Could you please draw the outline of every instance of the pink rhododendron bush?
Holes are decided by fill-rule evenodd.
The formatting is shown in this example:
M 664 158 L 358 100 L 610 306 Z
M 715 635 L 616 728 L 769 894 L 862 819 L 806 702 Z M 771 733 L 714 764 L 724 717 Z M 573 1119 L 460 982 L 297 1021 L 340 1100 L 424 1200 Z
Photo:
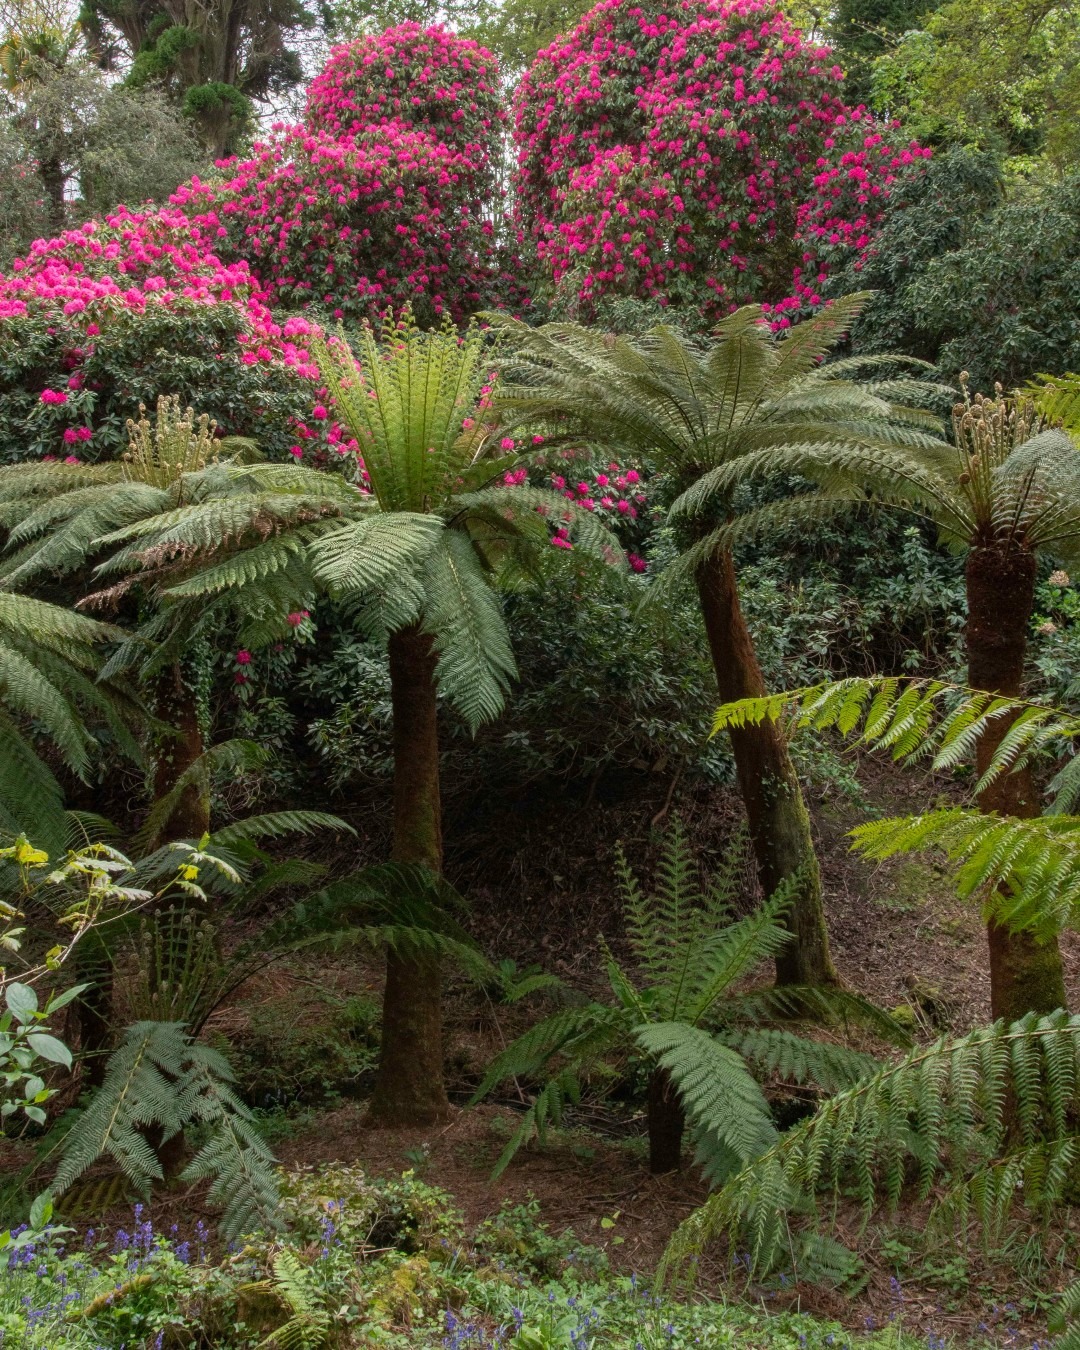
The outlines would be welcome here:
M 767 0 L 681 0 L 674 4 L 602 0 L 569 35 L 540 53 L 515 96 L 516 180 L 521 243 L 533 242 L 542 275 L 564 304 L 587 318 L 602 298 L 621 295 L 700 307 L 714 316 L 753 299 L 775 305 L 779 323 L 806 305 L 814 306 L 830 263 L 868 247 L 891 181 L 930 151 L 912 145 L 896 150 L 861 109 L 848 109 L 840 94 L 841 73 L 826 48 L 810 44 Z
M 303 343 L 312 326 L 302 319 L 280 324 L 272 316 L 246 264 L 221 262 L 206 231 L 173 208 L 132 213 L 122 208 L 103 222 L 91 222 L 51 240 L 38 240 L 0 281 L 0 441 L 5 459 L 74 454 L 83 460 L 110 457 L 126 446 L 126 419 L 137 414 L 140 400 L 152 408 L 159 394 L 174 393 L 218 420 L 222 434 L 254 435 L 267 453 L 285 455 L 298 440 L 324 446 L 335 427 L 311 415 L 318 402 L 317 371 Z
M 499 261 L 492 216 L 501 111 L 495 59 L 477 43 L 411 23 L 336 48 L 309 91 L 305 126 L 276 127 L 272 139 L 256 145 L 250 158 L 224 161 L 214 181 L 185 184 L 171 200 L 216 237 L 221 256 L 248 262 L 261 279 L 274 306 L 317 309 L 346 320 L 373 318 L 411 302 L 422 322 L 447 314 L 458 320 L 495 301 L 511 279 Z

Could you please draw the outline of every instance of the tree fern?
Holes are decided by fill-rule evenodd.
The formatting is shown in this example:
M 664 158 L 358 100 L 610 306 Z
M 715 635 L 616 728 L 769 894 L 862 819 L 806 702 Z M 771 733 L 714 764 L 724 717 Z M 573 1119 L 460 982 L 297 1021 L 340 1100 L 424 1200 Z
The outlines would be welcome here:
M 976 1218 L 991 1232 L 998 1231 L 1008 1211 L 1021 1201 L 1043 1213 L 1062 1198 L 1078 1148 L 1074 1125 L 1080 1093 L 1080 1019 L 1062 1011 L 1040 1018 L 1033 1013 L 1013 1024 L 996 1023 L 955 1040 L 946 1038 L 914 1051 L 824 1102 L 813 1117 L 796 1125 L 722 1187 L 677 1230 L 662 1261 L 661 1278 L 672 1275 L 716 1237 L 724 1235 L 748 1245 L 755 1265 L 765 1269 L 789 1258 L 799 1226 L 808 1219 L 818 1233 L 828 1224 L 831 1204 L 842 1191 L 859 1202 L 866 1220 L 879 1208 L 894 1209 L 909 1184 L 923 1200 L 944 1181 L 932 1212 L 932 1222 L 948 1225 Z
M 250 1123 L 250 1113 L 228 1085 L 233 1077 L 226 1060 L 215 1051 L 192 1040 L 181 1023 L 140 1022 L 129 1028 L 107 1063 L 103 1082 L 62 1142 L 62 1157 L 51 1188 L 60 1196 L 103 1155 L 111 1157 L 138 1191 L 147 1192 L 154 1181 L 163 1180 L 163 1170 L 147 1134 L 155 1130 L 164 1143 L 189 1125 L 203 1125 L 209 1137 L 180 1178 L 189 1181 L 212 1179 L 210 1199 L 223 1207 L 222 1232 L 230 1240 L 254 1228 L 280 1228 L 278 1192 L 271 1157 Z
M 791 938 L 778 923 L 791 899 L 787 890 L 741 920 L 730 918 L 738 864 L 703 885 L 680 826 L 673 827 L 664 846 L 654 896 L 647 899 L 620 852 L 616 869 L 636 968 L 627 971 L 603 948 L 612 1001 L 583 1001 L 563 1007 L 527 1031 L 494 1059 L 472 1100 L 480 1100 L 507 1078 L 546 1081 L 499 1163 L 500 1170 L 525 1141 L 543 1132 L 544 1124 L 599 1062 L 610 1057 L 642 1060 L 672 1087 L 696 1144 L 697 1159 L 709 1180 L 718 1180 L 771 1145 L 775 1135 L 765 1099 L 748 1065 L 755 1063 L 767 1073 L 796 1081 L 849 1082 L 874 1061 L 864 1056 L 755 1025 L 775 1016 L 805 1015 L 808 1005 L 836 1019 L 833 995 L 818 990 L 818 1001 L 800 1006 L 791 990 L 736 993 L 733 987 Z

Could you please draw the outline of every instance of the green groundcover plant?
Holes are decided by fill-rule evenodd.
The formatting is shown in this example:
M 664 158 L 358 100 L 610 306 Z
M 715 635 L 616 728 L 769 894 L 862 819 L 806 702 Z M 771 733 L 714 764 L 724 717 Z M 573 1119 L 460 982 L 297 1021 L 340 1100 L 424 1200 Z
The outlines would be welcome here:
M 281 1182 L 290 1233 L 278 1240 L 259 1238 L 224 1254 L 212 1250 L 206 1228 L 161 1230 L 141 1206 L 114 1231 L 45 1229 L 10 1254 L 0 1282 L 0 1332 L 3 1345 L 32 1350 L 118 1350 L 122 1347 L 214 1347 L 218 1350 L 247 1350 L 255 1346 L 334 1347 L 386 1346 L 389 1350 L 682 1350 L 753 1345 L 764 1350 L 913 1350 L 923 1342 L 905 1334 L 896 1319 L 874 1334 L 853 1336 L 838 1325 L 791 1313 L 766 1314 L 752 1307 L 658 1296 L 638 1277 L 612 1272 L 603 1249 L 580 1244 L 570 1233 L 556 1236 L 539 1223 L 537 1203 L 510 1205 L 469 1233 L 449 1197 L 406 1172 L 399 1180 L 372 1180 L 357 1167 L 335 1166 L 287 1173 Z

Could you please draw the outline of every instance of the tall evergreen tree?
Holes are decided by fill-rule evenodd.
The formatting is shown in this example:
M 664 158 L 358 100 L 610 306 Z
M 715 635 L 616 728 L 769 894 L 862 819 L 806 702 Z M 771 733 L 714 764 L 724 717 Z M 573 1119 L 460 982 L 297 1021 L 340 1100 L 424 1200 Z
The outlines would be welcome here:
M 303 78 L 300 56 L 289 44 L 316 24 L 315 15 L 299 0 L 261 0 L 239 7 L 217 0 L 205 5 L 186 0 L 84 0 L 79 18 L 92 55 L 106 70 L 129 69 L 125 79 L 130 87 L 158 85 L 197 126 L 207 147 L 216 157 L 228 153 L 250 123 L 254 103 L 291 90 Z

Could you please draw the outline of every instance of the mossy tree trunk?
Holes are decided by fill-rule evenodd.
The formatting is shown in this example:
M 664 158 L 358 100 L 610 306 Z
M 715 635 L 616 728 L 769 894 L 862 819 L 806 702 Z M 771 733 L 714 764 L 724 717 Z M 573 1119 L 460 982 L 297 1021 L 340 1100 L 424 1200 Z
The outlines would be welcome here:
M 768 898 L 786 878 L 799 874 L 799 882 L 786 922 L 794 938 L 776 958 L 776 978 L 779 985 L 823 986 L 839 983 L 831 957 L 823 907 L 820 870 L 811 835 L 809 817 L 782 731 L 775 722 L 766 721 L 759 725 L 728 729 L 762 891 Z M 720 697 L 724 703 L 765 694 L 765 684 L 739 601 L 734 562 L 730 551 L 724 550 L 713 555 L 697 570 L 696 583 Z
M 388 641 L 393 718 L 394 781 L 393 860 L 421 865 L 438 874 L 443 869 L 435 672 L 436 658 L 430 636 L 415 625 L 393 634 Z M 370 1111 L 371 1122 L 384 1125 L 426 1125 L 445 1119 L 450 1111 L 443 1078 L 443 1039 L 440 961 L 434 955 L 388 952 L 380 1056 Z
M 968 682 L 972 687 L 1012 697 L 1022 694 L 1027 637 L 1033 606 L 1037 558 L 1030 552 L 972 548 L 966 563 Z M 1065 1006 L 1066 999 L 1061 951 L 1056 936 L 1046 940 L 1027 932 L 1013 932 L 991 920 L 988 925 L 992 1017 L 1013 1021 L 1032 1011 L 1043 1013 Z M 1040 815 L 1039 797 L 1029 767 L 998 776 L 979 796 L 978 805 L 983 812 L 1027 818 Z M 976 749 L 976 768 L 981 777 L 1008 731 L 1011 719 L 997 719 L 979 739 Z
M 649 1146 L 649 1169 L 654 1176 L 680 1170 L 685 1119 L 682 1103 L 666 1070 L 659 1067 L 653 1070 L 649 1082 L 647 1106 L 647 1119 Z

